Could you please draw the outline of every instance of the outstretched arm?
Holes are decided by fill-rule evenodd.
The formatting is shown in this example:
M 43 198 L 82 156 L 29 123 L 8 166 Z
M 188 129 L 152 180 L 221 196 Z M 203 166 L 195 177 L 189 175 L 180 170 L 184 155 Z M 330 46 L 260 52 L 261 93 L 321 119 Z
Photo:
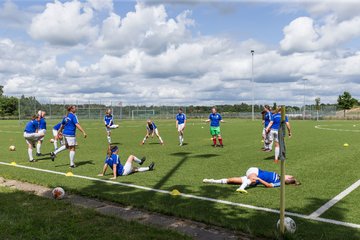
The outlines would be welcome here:
M 272 188 L 273 186 L 273 185 L 265 181 L 260 178 L 257 177 L 256 180 L 257 180 L 266 187 L 268 188 Z

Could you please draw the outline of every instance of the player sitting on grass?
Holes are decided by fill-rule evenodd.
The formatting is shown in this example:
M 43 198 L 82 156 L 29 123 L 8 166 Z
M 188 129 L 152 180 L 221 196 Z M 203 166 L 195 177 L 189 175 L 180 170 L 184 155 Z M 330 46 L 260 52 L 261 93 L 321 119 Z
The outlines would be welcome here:
M 211 146 L 216 147 L 218 146 L 223 147 L 223 140 L 221 136 L 220 126 L 220 122 L 224 122 L 222 119 L 221 115 L 218 113 L 217 114 L 217 110 L 214 106 L 211 110 L 212 112 L 209 116 L 209 118 L 204 122 L 210 122 L 210 134 L 212 135 L 213 145 Z M 216 144 L 216 138 L 218 139 L 219 143 L 219 145 Z
M 111 129 L 114 129 L 119 127 L 120 126 L 113 123 L 113 118 L 112 114 L 111 109 L 109 109 L 106 111 L 106 115 L 104 117 L 104 121 L 106 129 L 107 135 L 107 139 L 109 144 L 111 144 Z
M 154 169 L 154 162 L 153 162 L 147 167 L 133 167 L 132 164 L 134 162 L 139 163 L 137 164 L 142 165 L 146 159 L 146 156 L 141 159 L 140 159 L 133 155 L 130 155 L 127 160 L 124 166 L 120 163 L 120 158 L 118 154 L 119 150 L 117 146 L 109 146 L 105 162 L 102 173 L 97 175 L 100 176 L 104 176 L 105 172 L 109 166 L 113 171 L 113 177 L 109 179 L 116 179 L 117 176 L 125 176 L 133 173 L 138 172 L 150 171 Z
M 269 136 L 269 148 L 271 151 L 273 142 L 275 142 L 275 157 L 274 162 L 277 164 L 280 151 L 279 138 L 278 133 L 281 123 L 281 106 L 274 111 L 272 118 L 265 131 Z M 291 137 L 291 128 L 286 115 L 285 117 L 285 121 L 287 128 L 289 137 Z
M 155 124 L 151 119 L 149 119 L 147 120 L 146 129 L 147 132 L 142 142 L 140 143 L 143 145 L 149 136 L 153 137 L 155 133 L 158 138 L 160 142 L 160 144 L 162 144 L 163 145 L 164 143 L 160 135 L 159 136 L 159 132 L 156 125 Z
M 40 116 L 38 115 L 33 115 L 31 119 L 26 125 L 25 130 L 24 128 L 24 133 L 23 135 L 28 145 L 28 151 L 29 161 L 32 162 L 34 161 L 32 151 L 33 153 L 33 148 L 38 141 L 40 139 L 45 136 L 43 132 L 39 133 L 38 131 L 39 127 Z
M 214 180 L 216 179 L 203 179 L 203 183 L 227 184 L 241 185 L 236 191 L 242 193 L 246 193 L 248 192 L 244 189 L 250 186 L 256 186 L 261 184 L 268 188 L 280 187 L 281 182 L 280 181 L 280 175 L 274 172 L 265 171 L 255 167 L 251 167 L 246 171 L 246 176 L 229 178 Z M 289 175 L 285 175 L 285 184 L 301 185 L 299 184 L 301 183 L 297 181 L 294 176 Z

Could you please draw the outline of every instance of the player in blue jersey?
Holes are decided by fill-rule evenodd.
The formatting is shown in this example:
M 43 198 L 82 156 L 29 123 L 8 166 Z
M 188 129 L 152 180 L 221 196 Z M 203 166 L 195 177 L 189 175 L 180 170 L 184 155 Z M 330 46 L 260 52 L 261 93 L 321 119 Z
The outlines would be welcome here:
M 279 142 L 278 133 L 281 123 L 281 106 L 274 111 L 272 118 L 266 129 L 266 131 L 269 135 L 269 149 L 272 149 L 272 146 L 275 141 L 275 157 L 274 162 L 277 164 L 280 151 L 280 147 Z M 285 117 L 285 121 L 287 128 L 289 137 L 292 137 L 290 124 L 286 115 Z
M 247 193 L 246 188 L 250 186 L 256 186 L 261 184 L 268 188 L 280 187 L 281 182 L 280 181 L 280 175 L 274 172 L 265 171 L 255 167 L 250 167 L 247 171 L 245 176 L 239 177 L 228 178 L 220 179 L 203 179 L 203 183 L 229 184 L 240 185 L 240 186 L 236 191 L 243 193 Z M 295 176 L 289 175 L 285 175 L 285 184 L 289 184 L 300 185 L 300 182 L 296 180 Z
M 70 168 L 75 168 L 74 158 L 75 158 L 76 135 L 76 129 L 79 129 L 83 134 L 84 138 L 88 137 L 87 136 L 87 135 L 79 123 L 79 122 L 76 115 L 75 116 L 76 110 L 76 106 L 72 105 L 67 108 L 68 112 L 67 116 L 63 118 L 60 129 L 58 131 L 58 135 L 60 139 L 63 134 L 63 136 L 65 141 L 65 145 L 62 146 L 55 151 L 50 153 L 52 160 L 54 160 L 57 154 L 62 151 L 68 148 L 70 152 L 69 151 L 70 164 Z
M 150 171 L 154 169 L 154 167 L 155 163 L 153 162 L 147 167 L 141 167 L 137 168 L 132 166 L 133 162 L 140 164 L 138 165 L 142 165 L 146 159 L 146 156 L 141 159 L 140 159 L 133 155 L 130 155 L 124 165 L 121 164 L 119 154 L 118 156 L 119 150 L 117 146 L 111 146 L 111 148 L 109 144 L 109 146 L 104 166 L 101 174 L 98 174 L 98 176 L 104 176 L 108 167 L 112 169 L 113 173 L 113 177 L 109 179 L 116 179 L 117 176 L 125 176 L 134 173 L 139 172 Z
M 23 135 L 28 145 L 28 151 L 29 161 L 32 162 L 34 161 L 33 154 L 32 155 L 33 149 L 33 148 L 40 138 L 44 137 L 44 133 L 42 132 L 38 133 L 40 117 L 39 115 L 33 115 L 31 119 L 26 125 L 25 130 L 24 128 L 24 133 Z
M 106 129 L 107 135 L 107 139 L 109 144 L 111 144 L 111 129 L 114 129 L 119 127 L 119 125 L 114 124 L 113 119 L 113 117 L 111 109 L 108 109 L 104 117 L 104 121 Z
M 46 131 L 46 122 L 45 118 L 46 112 L 44 111 L 39 110 L 38 112 L 39 118 L 40 116 L 39 124 L 39 128 L 38 132 L 41 133 L 43 133 L 45 137 Z M 37 151 L 36 156 L 42 156 L 41 151 L 41 146 L 44 139 L 44 137 L 43 137 L 39 139 L 37 143 L 36 148 Z
M 52 130 L 54 138 L 54 143 L 53 141 L 54 147 L 55 152 L 58 149 L 57 144 L 58 140 L 60 140 L 60 144 L 63 145 L 62 142 L 62 138 L 60 135 L 61 139 L 59 137 L 58 132 L 61 126 L 62 121 L 59 122 L 59 123 L 54 126 Z
M 269 140 L 269 135 L 266 131 L 266 128 L 268 125 L 272 120 L 272 114 L 271 109 L 269 105 L 265 105 L 264 108 L 263 113 L 262 111 L 263 116 L 263 120 L 262 122 L 264 125 L 262 133 L 262 139 L 264 143 L 264 145 L 262 149 L 263 151 L 270 152 L 271 150 L 269 146 L 270 141 Z
M 183 144 L 184 138 L 184 133 L 186 122 L 186 116 L 183 112 L 183 109 L 181 108 L 179 108 L 178 113 L 176 116 L 176 128 L 179 134 L 179 138 L 180 146 L 184 145 Z
M 157 136 L 159 140 L 161 145 L 165 144 L 164 143 L 160 135 L 156 125 L 155 124 L 151 119 L 148 119 L 146 125 L 146 131 L 147 131 L 145 136 L 142 142 L 141 141 L 142 146 L 150 135 L 152 138 L 155 134 Z
M 212 137 L 213 143 L 212 147 L 216 147 L 218 146 L 223 147 L 223 140 L 221 135 L 220 126 L 220 122 L 224 122 L 222 119 L 221 115 L 218 113 L 217 114 L 217 110 L 214 106 L 211 111 L 213 112 L 209 115 L 209 117 L 206 121 L 206 122 L 210 122 L 210 133 Z M 219 143 L 219 145 L 217 145 L 216 138 L 218 139 Z

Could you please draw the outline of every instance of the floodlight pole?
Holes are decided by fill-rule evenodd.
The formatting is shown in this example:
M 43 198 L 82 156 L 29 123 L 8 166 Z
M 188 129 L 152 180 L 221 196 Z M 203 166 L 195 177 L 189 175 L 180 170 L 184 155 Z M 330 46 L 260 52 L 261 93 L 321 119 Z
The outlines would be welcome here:
M 253 50 L 251 50 L 252 60 L 252 75 L 251 79 L 252 83 L 252 119 L 254 122 L 254 55 L 255 51 Z
M 304 97 L 303 102 L 303 120 L 305 120 L 305 116 L 306 112 L 305 108 L 306 108 L 305 96 L 305 92 L 306 80 L 309 80 L 305 78 L 303 78 L 304 83 L 303 87 L 304 85 L 304 90 L 303 99 Z
M 281 180 L 280 189 L 280 232 L 281 236 L 284 236 L 285 230 L 285 226 L 284 222 L 285 216 L 285 156 L 284 159 L 280 159 L 281 167 L 281 169 L 280 182 Z M 282 106 L 281 109 L 281 121 L 284 122 L 285 120 L 285 106 Z M 285 132 L 282 132 L 282 134 L 285 134 Z

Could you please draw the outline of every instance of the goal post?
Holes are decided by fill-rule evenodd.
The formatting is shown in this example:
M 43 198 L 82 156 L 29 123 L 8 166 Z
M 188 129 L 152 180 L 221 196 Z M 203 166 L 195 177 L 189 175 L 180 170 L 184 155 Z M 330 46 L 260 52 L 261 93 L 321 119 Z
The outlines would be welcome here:
M 131 113 L 131 118 L 132 120 L 137 119 L 145 119 L 153 117 L 155 114 L 155 110 L 153 109 L 148 110 L 144 110 L 136 109 L 137 110 L 132 110 Z

